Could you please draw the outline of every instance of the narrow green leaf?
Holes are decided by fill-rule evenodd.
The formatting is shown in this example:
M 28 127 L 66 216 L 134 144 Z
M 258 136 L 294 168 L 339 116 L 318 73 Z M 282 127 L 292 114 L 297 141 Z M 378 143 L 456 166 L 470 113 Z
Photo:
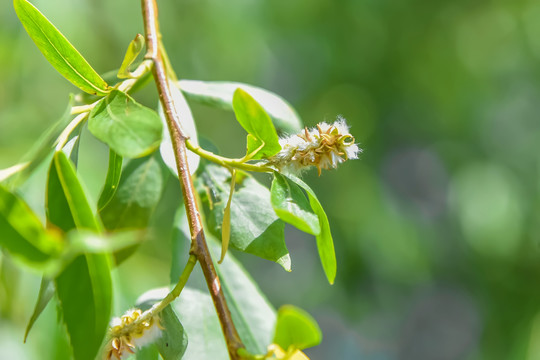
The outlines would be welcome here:
M 278 345 L 285 350 L 292 348 L 301 350 L 307 348 L 320 344 L 322 337 L 321 331 L 317 323 L 313 317 L 303 310 L 291 305 L 284 305 L 278 311 L 277 320 L 273 343 Z
M 142 50 L 145 42 L 144 38 L 141 34 L 137 34 L 135 38 L 131 41 L 129 45 L 120 68 L 116 76 L 121 79 L 128 78 L 129 76 L 129 67 L 135 60 Z
M 142 106 L 127 94 L 117 90 L 113 90 L 90 112 L 88 123 L 88 128 L 94 136 L 105 143 L 121 156 L 133 158 L 141 157 L 149 154 L 154 151 L 158 147 L 162 137 L 162 126 L 161 121 L 157 113 L 149 108 Z
M 237 171 L 233 170 L 231 176 L 231 181 L 228 199 L 224 209 L 222 224 L 222 248 L 220 260 L 217 263 L 221 264 L 226 254 L 229 245 L 230 237 L 230 231 L 231 205 L 232 199 L 235 189 L 236 176 L 236 172 Z
M 126 166 L 122 173 L 118 188 L 111 199 L 104 208 L 101 209 L 99 213 L 106 229 L 111 230 L 126 228 L 144 228 L 147 226 L 150 216 L 154 210 L 162 194 L 164 183 L 164 176 L 162 168 L 154 155 L 146 158 L 131 160 Z
M 198 139 L 196 125 L 189 105 L 175 82 L 169 79 L 169 88 L 172 94 L 172 104 L 180 118 L 181 122 L 178 124 L 189 138 L 193 145 L 198 146 Z M 163 126 L 163 139 L 160 146 L 160 152 L 164 162 L 174 175 L 175 174 L 178 178 L 178 173 L 176 163 L 175 156 L 164 112 L 160 102 L 159 105 L 158 110 Z M 187 154 L 190 173 L 194 174 L 198 167 L 200 162 L 200 157 L 190 151 Z
M 18 259 L 30 265 L 36 266 L 40 266 L 55 256 L 59 254 L 63 246 L 61 240 L 52 233 L 46 231 L 37 216 L 21 198 L 10 192 L 0 185 L 0 246 L 4 248 L 12 255 Z
M 293 134 L 299 132 L 303 127 L 302 122 L 298 115 L 291 105 L 281 97 L 267 90 L 257 87 L 241 83 L 233 82 L 208 82 L 189 80 L 179 80 L 179 87 L 189 100 L 193 100 L 210 106 L 228 110 L 232 110 L 233 95 L 236 89 L 241 88 L 251 95 L 265 110 L 270 116 L 277 129 L 284 132 Z
M 35 305 L 34 310 L 28 323 L 26 328 L 23 342 L 27 343 L 26 342 L 28 335 L 34 324 L 52 298 L 54 294 L 54 288 L 51 280 L 43 277 L 41 283 L 37 301 Z
M 274 210 L 280 219 L 295 226 L 302 231 L 314 235 L 319 235 L 321 230 L 318 217 L 313 211 L 306 197 L 300 187 L 275 171 L 271 189 L 271 200 Z
M 78 178 L 74 167 L 67 157 L 63 152 L 55 152 L 49 173 L 46 205 L 47 211 L 48 221 L 65 231 L 69 231 L 74 227 L 81 229 L 88 229 L 100 232 L 101 226 L 96 219 L 88 201 L 82 186 Z
M 278 218 L 271 205 L 269 190 L 250 176 L 242 180 L 238 179 L 239 185 L 231 201 L 230 208 L 230 246 L 238 250 L 255 255 L 279 264 L 287 271 L 291 271 L 291 260 L 284 239 L 284 223 Z M 226 204 L 229 197 L 230 189 L 229 190 L 230 173 L 224 168 L 209 164 L 204 169 L 197 180 L 196 185 L 202 199 L 207 218 L 209 229 L 215 237 L 221 237 Z M 214 199 L 208 199 L 207 191 L 214 195 Z
M 248 133 L 248 137 L 247 154 L 253 159 L 267 158 L 279 152 L 281 148 L 277 134 L 269 116 L 263 108 L 254 100 L 252 96 L 239 87 L 234 93 L 232 104 L 237 120 Z
M 90 94 L 105 95 L 109 92 L 109 88 L 107 84 L 56 27 L 38 10 L 26 0 L 14 0 L 14 4 L 15 10 L 21 22 L 32 39 L 45 57 L 61 75 L 78 87 L 82 90 Z
M 160 313 L 160 324 L 163 328 L 161 335 L 155 342 L 156 347 L 164 360 L 178 360 L 182 359 L 188 345 L 188 338 L 183 326 L 170 304 Z M 162 291 L 151 290 L 140 297 L 137 302 L 137 307 L 144 311 L 148 309 L 157 302 L 161 300 L 166 296 L 166 291 L 164 295 Z
M 121 178 L 123 158 L 111 149 L 109 149 L 109 162 L 107 174 L 104 186 L 101 192 L 98 202 L 98 209 L 101 211 L 110 201 L 113 197 L 116 192 Z
M 67 265 L 55 280 L 56 288 L 73 351 L 75 360 L 94 360 L 103 339 L 107 330 L 111 307 L 112 289 L 110 274 L 110 263 L 107 255 L 97 253 L 80 255 Z M 57 226 L 63 230 L 68 231 L 76 227 L 80 229 L 87 229 L 99 232 L 101 225 L 96 221 L 81 185 L 77 177 L 74 167 L 63 152 L 55 152 L 50 168 L 47 192 L 47 216 L 48 222 Z
M 56 288 L 63 315 L 63 320 L 66 325 L 72 347 L 75 360 L 94 360 L 105 336 L 111 311 L 112 289 L 110 274 L 110 264 L 107 256 L 102 254 L 88 254 L 79 256 L 65 268 L 63 272 L 55 279 Z
M 298 177 L 291 175 L 286 175 L 289 179 L 304 189 L 308 195 L 309 200 L 312 210 L 318 217 L 320 225 L 320 234 L 316 236 L 318 250 L 322 265 L 328 280 L 330 284 L 333 284 L 336 275 L 337 265 L 333 241 L 327 216 L 322 206 L 312 189 Z
M 80 146 L 80 135 L 82 128 L 81 126 L 78 126 L 78 130 L 76 130 L 76 132 L 73 138 L 67 142 L 65 146 L 62 148 L 62 152 L 64 152 L 75 167 L 77 167 L 78 163 L 79 150 Z

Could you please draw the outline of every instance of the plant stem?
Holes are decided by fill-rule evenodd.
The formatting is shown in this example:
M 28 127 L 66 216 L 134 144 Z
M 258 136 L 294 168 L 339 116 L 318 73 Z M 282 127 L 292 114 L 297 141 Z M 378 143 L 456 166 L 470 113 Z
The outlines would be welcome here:
M 76 127 L 88 117 L 89 113 L 90 112 L 82 112 L 74 118 L 62 132 L 58 138 L 56 142 L 56 146 L 55 150 L 57 151 L 61 151 L 62 149 L 66 144 L 69 138 L 70 134 L 74 131 Z
M 186 145 L 188 149 L 201 157 L 223 166 L 229 168 L 233 168 L 241 170 L 256 172 L 273 172 L 274 168 L 268 166 L 264 163 L 252 164 L 246 163 L 244 159 L 233 159 L 220 156 L 206 150 L 200 147 L 195 145 L 188 139 L 186 141 Z
M 158 303 L 157 303 L 150 309 L 145 312 L 141 317 L 141 322 L 149 319 L 155 315 L 158 314 L 167 306 L 179 296 L 191 274 L 191 273 L 197 262 L 197 259 L 195 255 L 190 255 L 187 263 L 182 273 L 179 278 L 178 282 L 173 289 L 169 292 L 167 296 Z
M 141 0 L 147 48 L 146 58 L 154 62 L 153 74 L 157 89 L 164 112 L 175 156 L 179 179 L 181 183 L 185 207 L 189 222 L 192 242 L 190 253 L 195 255 L 201 266 L 223 331 L 230 358 L 234 360 L 239 360 L 238 350 L 244 346 L 234 325 L 220 282 L 213 264 L 205 238 L 201 219 L 195 196 L 194 188 L 188 165 L 186 143 L 187 137 L 180 128 L 180 118 L 174 106 L 171 92 L 169 88 L 169 81 L 160 48 L 160 36 L 158 28 L 157 5 L 155 0 Z
M 161 311 L 179 296 L 191 274 L 197 262 L 196 255 L 190 255 L 187 263 L 180 277 L 178 282 L 172 290 L 159 302 L 155 304 L 149 309 L 143 312 L 141 316 L 137 318 L 132 322 L 125 325 L 121 328 L 121 334 L 129 334 L 141 324 L 147 322 L 155 316 L 161 313 Z

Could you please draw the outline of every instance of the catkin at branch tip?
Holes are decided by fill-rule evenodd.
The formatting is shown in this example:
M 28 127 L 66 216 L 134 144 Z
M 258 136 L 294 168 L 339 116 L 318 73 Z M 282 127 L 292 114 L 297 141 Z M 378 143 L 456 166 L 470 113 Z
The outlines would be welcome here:
M 272 165 L 276 167 L 279 171 L 297 174 L 311 166 L 315 166 L 320 176 L 322 169 L 327 169 L 336 168 L 338 165 L 346 160 L 358 158 L 358 154 L 362 151 L 355 142 L 354 138 L 349 132 L 349 127 L 346 123 L 344 117 L 339 116 L 333 124 L 329 124 L 325 122 L 319 123 L 316 128 L 309 129 L 306 127 L 302 133 L 286 137 L 279 140 L 282 150 L 278 153 L 266 160 Z
M 146 321 L 142 321 L 134 326 L 133 324 L 142 314 L 141 309 L 130 309 L 125 314 L 120 317 L 112 318 L 109 333 L 109 340 L 106 346 L 104 354 L 104 360 L 120 360 L 125 359 L 136 352 L 136 350 L 152 343 L 160 337 L 162 329 L 160 322 L 159 316 L 155 316 Z

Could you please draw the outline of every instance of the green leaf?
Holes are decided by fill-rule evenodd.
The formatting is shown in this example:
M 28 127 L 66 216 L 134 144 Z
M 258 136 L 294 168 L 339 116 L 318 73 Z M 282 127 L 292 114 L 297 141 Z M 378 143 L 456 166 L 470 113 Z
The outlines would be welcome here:
M 320 234 L 316 236 L 317 245 L 319 254 L 324 271 L 330 284 L 333 284 L 336 275 L 337 265 L 333 241 L 327 216 L 322 206 L 312 189 L 300 179 L 298 177 L 291 175 L 286 175 L 289 179 L 304 189 L 308 195 L 309 201 L 312 209 L 318 217 L 320 225 Z
M 98 209 L 101 210 L 108 204 L 113 197 L 116 192 L 121 178 L 123 158 L 111 149 L 109 149 L 109 162 L 107 174 L 104 186 L 101 192 L 98 202 Z
M 308 313 L 301 309 L 291 305 L 284 305 L 278 311 L 277 320 L 273 343 L 278 345 L 285 350 L 292 348 L 301 350 L 307 348 L 320 344 L 322 337 L 321 331 L 316 321 Z
M 225 295 L 235 325 L 241 338 L 249 352 L 256 354 L 265 354 L 267 347 L 271 342 L 276 321 L 275 311 L 252 278 L 236 259 L 230 254 L 228 254 L 221 265 L 216 266 L 216 270 L 221 281 L 221 286 Z M 209 247 L 215 260 L 220 251 L 220 246 L 215 238 L 207 237 Z
M 232 198 L 235 190 L 236 175 L 236 171 L 234 169 L 231 174 L 231 180 L 229 194 L 227 202 L 225 206 L 223 216 L 222 223 L 222 227 L 221 231 L 222 235 L 221 239 L 222 243 L 222 249 L 220 259 L 217 263 L 221 264 L 226 254 L 229 245 L 231 229 L 230 230 L 231 207 Z
M 236 328 L 248 351 L 260 354 L 266 353 L 266 348 L 271 342 L 276 319 L 275 311 L 252 279 L 234 257 L 229 253 L 222 264 L 216 267 L 227 302 Z M 225 360 L 229 359 L 220 324 L 218 319 L 210 296 L 205 292 L 188 288 L 184 288 L 179 298 L 173 305 L 189 336 L 188 347 L 183 359 L 188 360 Z M 214 258 L 220 253 L 220 244 L 210 236 L 208 239 Z
M 237 120 L 248 133 L 247 142 L 247 153 L 251 159 L 258 159 L 270 157 L 281 150 L 277 134 L 269 116 L 263 108 L 254 100 L 252 96 L 239 87 L 234 93 L 232 104 Z
M 276 316 L 275 311 L 249 274 L 229 251 L 222 264 L 216 266 L 222 289 L 225 295 L 236 327 L 242 340 L 251 353 L 266 354 L 266 348 L 271 342 L 275 326 Z M 229 360 L 228 354 L 219 322 L 211 299 L 207 292 L 184 288 L 179 298 L 173 306 L 189 336 L 189 343 L 184 360 Z M 190 244 L 189 231 L 189 226 L 185 218 L 178 217 L 175 227 L 177 231 L 173 239 L 173 243 L 184 241 L 188 249 Z M 173 254 L 173 260 L 171 277 L 175 282 L 179 277 L 185 264 L 185 257 Z M 206 237 L 213 260 L 217 258 L 221 250 L 220 242 L 207 232 Z M 165 296 L 168 290 L 161 295 Z M 180 248 L 180 244 L 175 247 Z
M 80 229 L 88 229 L 100 232 L 102 226 L 96 219 L 88 201 L 82 186 L 77 176 L 74 166 L 63 152 L 55 152 L 49 172 L 46 203 L 48 221 L 63 230 L 68 231 L 76 227 Z
M 284 223 L 278 218 L 271 205 L 269 190 L 250 176 L 242 180 L 238 178 L 239 187 L 232 198 L 230 208 L 230 246 L 235 249 L 261 257 L 279 264 L 287 271 L 291 271 L 291 260 L 284 239 Z M 221 238 L 224 213 L 230 190 L 229 186 L 230 174 L 226 169 L 211 164 L 206 166 L 196 182 L 198 190 L 203 200 L 209 229 L 215 236 Z M 215 198 L 208 198 L 208 192 L 212 192 Z
M 135 60 L 142 50 L 145 42 L 144 38 L 141 34 L 137 34 L 135 38 L 131 41 L 129 45 L 120 68 L 116 76 L 121 79 L 128 78 L 129 76 L 129 67 Z
M 297 133 L 303 128 L 302 122 L 298 115 L 291 105 L 281 97 L 267 90 L 257 87 L 241 83 L 233 82 L 208 82 L 189 80 L 179 80 L 179 87 L 189 100 L 193 100 L 210 106 L 228 110 L 232 110 L 233 94 L 237 88 L 241 88 L 251 95 L 265 110 L 271 118 L 276 128 L 281 131 L 292 134 Z
M 159 117 L 156 112 L 139 104 L 127 94 L 117 90 L 112 90 L 110 94 L 97 104 L 90 113 L 88 123 L 88 128 L 94 136 L 108 145 L 112 149 L 121 156 L 125 157 L 136 158 L 147 155 L 154 151 L 158 147 L 162 137 L 162 125 Z
M 179 298 L 172 305 L 181 320 L 186 332 L 190 335 L 186 351 L 182 360 L 229 360 L 228 351 L 224 339 L 220 324 L 210 295 L 206 292 L 186 287 L 183 290 Z
M 136 353 L 136 360 L 159 360 L 159 353 L 157 347 L 154 345 L 150 345 L 139 349 Z
M 181 122 L 178 126 L 180 127 L 189 138 L 194 147 L 199 145 L 198 140 L 196 125 L 189 105 L 175 82 L 169 79 L 169 88 L 172 94 L 172 104 L 180 118 Z M 163 140 L 160 146 L 160 152 L 164 162 L 174 175 L 175 174 L 178 178 L 178 174 L 175 157 L 165 115 L 161 103 L 159 103 L 158 112 L 163 124 Z M 200 162 L 200 157 L 192 152 L 190 150 L 187 155 L 190 173 L 194 174 L 198 167 Z
M 14 0 L 14 4 L 15 10 L 21 22 L 32 39 L 45 57 L 61 75 L 78 87 L 82 90 L 90 94 L 105 95 L 109 92 L 109 88 L 107 84 L 64 36 L 43 14 L 27 1 L 23 0 Z
M 45 308 L 52 298 L 54 294 L 54 288 L 51 280 L 43 277 L 41 283 L 37 301 L 35 305 L 34 310 L 28 323 L 25 331 L 24 338 L 23 342 L 26 343 L 27 337 L 35 322 L 39 317 Z
M 157 204 L 162 194 L 164 183 L 164 176 L 162 168 L 154 155 L 146 158 L 131 160 L 127 165 L 122 173 L 118 188 L 112 198 L 105 207 L 101 209 L 99 213 L 106 229 L 111 230 L 126 228 L 145 228 L 148 224 L 149 219 Z
M 280 219 L 295 226 L 300 230 L 313 235 L 319 235 L 321 231 L 318 217 L 313 211 L 306 197 L 300 187 L 275 171 L 271 189 L 271 202 L 274 210 Z
M 182 359 L 188 345 L 188 338 L 183 326 L 172 307 L 169 305 L 160 313 L 160 323 L 164 329 L 163 330 L 160 337 L 155 341 L 155 345 L 164 360 L 178 360 Z M 165 297 L 167 293 L 160 290 L 151 290 L 140 297 L 137 302 L 137 307 L 144 311 L 148 309 L 157 302 L 160 301 Z
M 87 254 L 78 256 L 74 261 L 69 264 L 55 280 L 58 298 L 62 309 L 63 320 L 66 325 L 72 347 L 75 360 L 94 360 L 107 331 L 111 310 L 112 288 L 109 259 L 105 254 Z
M 37 266 L 42 266 L 49 260 L 60 253 L 63 245 L 60 239 L 51 232 L 47 232 L 36 215 L 22 199 L 0 185 L 0 246 L 4 248 L 12 255 L 30 265 Z
M 96 355 L 107 330 L 111 307 L 112 289 L 110 274 L 110 263 L 107 255 L 101 254 L 84 254 L 76 257 L 72 262 L 67 265 L 55 280 L 57 293 L 62 309 L 64 322 L 67 328 L 74 354 L 75 360 L 93 360 Z M 56 152 L 50 167 L 47 192 L 47 214 L 48 222 L 57 226 L 63 230 L 68 231 L 74 228 L 91 230 L 99 232 L 101 225 L 96 221 L 81 185 L 77 177 L 74 167 L 63 152 Z

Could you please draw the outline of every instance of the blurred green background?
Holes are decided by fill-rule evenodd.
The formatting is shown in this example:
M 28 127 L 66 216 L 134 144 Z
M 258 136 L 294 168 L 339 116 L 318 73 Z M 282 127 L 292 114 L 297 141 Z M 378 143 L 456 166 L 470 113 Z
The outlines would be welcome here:
M 329 216 L 338 258 L 338 276 L 334 286 L 327 285 L 312 237 L 287 227 L 287 240 L 293 262 L 293 273 L 285 273 L 275 264 L 250 256 L 239 256 L 276 308 L 287 302 L 304 308 L 314 315 L 323 329 L 323 344 L 306 352 L 313 360 L 338 359 L 355 360 L 540 359 L 540 181 L 540 2 L 531 0 L 437 0 L 390 1 L 386 0 L 196 0 L 159 1 L 162 37 L 180 78 L 241 81 L 273 90 L 292 102 L 308 127 L 343 114 L 364 151 L 360 160 L 350 161 L 318 178 L 312 170 L 305 179 L 316 191 Z M 9 0 L 0 4 L 0 169 L 15 164 L 48 126 L 61 116 L 73 87 L 46 62 L 20 25 Z M 34 4 L 60 29 L 100 73 L 118 68 L 129 41 L 143 29 L 138 0 L 35 0 Z M 0 353 L 15 359 L 62 359 L 65 342 L 55 321 L 56 309 L 49 305 L 24 347 L 20 342 L 39 287 L 39 277 L 4 263 L 0 288 Z M 116 271 L 120 302 L 129 303 L 147 289 L 168 284 L 170 252 L 166 241 L 154 240 Z M 244 134 L 230 113 L 194 105 L 199 132 L 217 144 L 224 155 L 241 156 Z M 107 154 L 105 147 L 86 135 L 87 156 L 82 152 L 79 169 L 90 192 L 96 198 L 106 170 Z M 27 198 L 36 210 L 43 201 L 44 177 L 27 186 Z M 155 106 L 157 99 L 152 86 L 135 97 L 149 106 Z

